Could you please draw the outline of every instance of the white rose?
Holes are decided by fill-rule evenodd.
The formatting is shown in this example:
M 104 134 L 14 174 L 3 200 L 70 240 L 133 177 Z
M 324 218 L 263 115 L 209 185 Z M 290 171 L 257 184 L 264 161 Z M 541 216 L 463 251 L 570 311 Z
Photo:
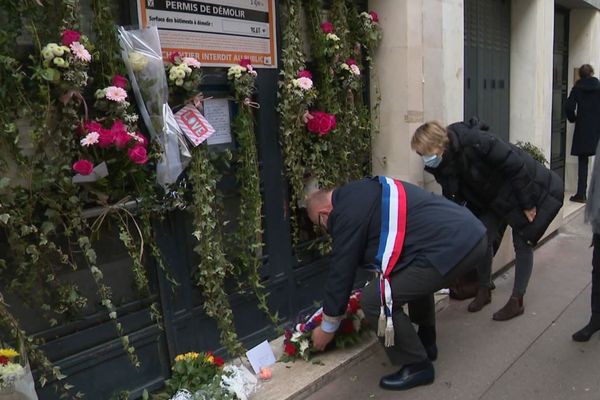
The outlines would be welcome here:
M 129 54 L 129 61 L 132 68 L 135 72 L 139 72 L 145 69 L 149 62 L 147 57 L 143 54 L 139 52 L 134 51 Z

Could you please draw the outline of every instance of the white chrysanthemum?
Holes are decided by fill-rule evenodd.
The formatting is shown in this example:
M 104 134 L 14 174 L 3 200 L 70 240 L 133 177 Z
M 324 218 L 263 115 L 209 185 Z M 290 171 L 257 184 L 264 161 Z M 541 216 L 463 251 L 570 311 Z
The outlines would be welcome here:
M 342 63 L 340 66 L 342 69 L 350 71 L 350 66 L 346 63 Z
M 241 77 L 242 72 L 246 72 L 247 69 L 246 68 L 239 65 L 235 65 L 231 67 L 230 67 L 227 74 L 228 78 L 230 78 L 231 80 L 232 77 L 239 78 Z
M 91 60 L 91 55 L 88 51 L 81 43 L 77 42 L 73 42 L 70 46 L 70 48 L 72 51 L 76 59 L 81 60 L 79 61 L 90 62 Z
M 10 362 L 5 365 L 0 364 L 0 377 L 2 377 L 2 381 L 7 384 L 10 385 L 22 378 L 25 374 L 25 369 L 19 364 Z M 0 387 L 2 387 L 1 382 L 0 383 Z
M 81 145 L 85 147 L 87 147 L 96 144 L 99 140 L 99 136 L 100 136 L 98 132 L 93 131 L 88 133 L 85 137 L 80 140 Z
M 326 36 L 327 40 L 336 41 L 336 42 L 340 40 L 340 39 L 336 34 L 332 33 L 328 33 Z
M 100 99 L 104 98 L 106 93 L 105 90 L 106 89 L 97 89 L 95 93 L 95 97 L 96 99 Z
M 201 67 L 201 63 L 195 58 L 191 57 L 186 57 L 182 58 L 182 63 L 190 67 L 196 68 L 200 68 Z
M 58 57 L 53 57 L 55 58 L 51 61 L 58 67 L 65 68 L 68 68 L 69 64 L 64 58 L 60 57 L 56 56 Z

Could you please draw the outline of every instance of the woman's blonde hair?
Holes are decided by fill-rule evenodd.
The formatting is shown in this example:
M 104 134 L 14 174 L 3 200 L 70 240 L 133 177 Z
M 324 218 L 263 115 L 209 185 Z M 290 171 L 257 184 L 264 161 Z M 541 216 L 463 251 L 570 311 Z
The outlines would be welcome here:
M 431 154 L 440 150 L 444 151 L 448 147 L 449 141 L 446 129 L 441 124 L 436 121 L 431 121 L 425 123 L 418 128 L 416 130 L 411 140 L 411 148 L 418 153 L 422 155 Z

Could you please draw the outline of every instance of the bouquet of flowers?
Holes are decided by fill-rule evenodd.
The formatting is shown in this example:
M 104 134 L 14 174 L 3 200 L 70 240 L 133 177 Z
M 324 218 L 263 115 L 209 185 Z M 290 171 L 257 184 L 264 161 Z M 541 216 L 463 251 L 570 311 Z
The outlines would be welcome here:
M 199 390 L 205 385 L 209 384 L 215 376 L 220 375 L 225 361 L 220 357 L 215 356 L 212 352 L 190 352 L 176 356 L 172 368 L 172 375 L 170 379 L 166 381 L 167 390 L 173 393 L 180 389 L 185 389 L 193 393 Z
M 366 50 L 367 56 L 366 55 L 368 61 L 372 61 L 373 54 L 383 36 L 381 26 L 380 28 L 378 15 L 374 10 L 369 12 L 362 12 L 360 15 L 361 24 L 359 26 L 361 33 L 358 39 L 362 47 Z
M 329 56 L 335 55 L 340 48 L 340 43 L 341 38 L 334 33 L 334 25 L 330 21 L 326 21 L 321 23 L 320 27 L 322 32 L 325 37 L 326 48 L 325 49 L 326 54 Z
M 327 135 L 331 131 L 336 129 L 337 124 L 335 115 L 320 111 L 312 111 L 306 113 L 304 117 L 308 131 L 317 135 L 322 136 Z
M 357 91 L 361 89 L 360 79 L 361 72 L 356 62 L 353 58 L 348 58 L 345 62 L 341 63 L 339 69 L 339 73 L 345 87 Z
M 14 386 L 16 382 L 25 376 L 25 370 L 15 359 L 19 356 L 18 352 L 11 348 L 7 347 L 8 348 L 0 348 L 0 389 L 6 389 Z
M 311 344 L 311 337 L 312 331 L 321 323 L 323 315 L 323 311 L 321 307 L 311 315 L 295 325 L 293 330 L 288 329 L 285 333 L 284 346 L 284 354 L 282 358 L 283 362 L 293 361 L 300 359 L 309 360 L 311 356 L 312 345 Z M 364 330 L 365 315 L 360 306 L 360 302 L 361 290 L 355 290 L 350 296 L 346 311 L 346 315 L 342 320 L 339 328 L 335 335 L 333 343 L 336 348 L 342 348 L 357 344 L 360 340 Z
M 120 26 L 119 33 L 122 50 L 122 56 L 124 60 L 141 115 L 152 139 L 160 145 L 160 159 L 157 165 L 157 182 L 165 188 L 175 182 L 190 160 L 191 156 L 183 134 L 176 121 L 168 102 L 169 98 L 169 86 L 165 72 L 165 67 L 163 61 L 157 27 L 150 27 L 142 30 L 128 31 Z
M 196 58 L 190 57 L 183 57 L 177 51 L 176 53 L 171 54 L 167 62 L 165 62 L 165 70 L 168 76 L 168 83 L 169 87 L 180 88 L 186 92 L 190 92 L 198 89 L 202 79 L 200 70 L 201 64 Z
M 52 42 L 45 45 L 41 50 L 42 62 L 41 76 L 46 80 L 56 84 L 64 86 L 67 91 L 70 89 L 79 92 L 87 85 L 88 79 L 87 70 L 92 57 L 89 51 L 92 47 L 87 37 L 74 30 L 64 30 L 61 36 L 61 44 Z M 66 103 L 73 93 L 69 93 L 69 97 L 62 100 Z

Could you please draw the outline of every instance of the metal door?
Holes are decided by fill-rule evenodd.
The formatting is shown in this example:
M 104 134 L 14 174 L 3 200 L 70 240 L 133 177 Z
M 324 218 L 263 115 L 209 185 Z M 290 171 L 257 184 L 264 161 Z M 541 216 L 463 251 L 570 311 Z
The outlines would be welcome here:
M 464 103 L 464 118 L 467 120 L 475 116 L 490 126 L 491 132 L 508 141 L 509 135 L 509 85 L 510 63 L 510 0 L 465 0 L 465 25 L 464 46 L 465 50 Z

